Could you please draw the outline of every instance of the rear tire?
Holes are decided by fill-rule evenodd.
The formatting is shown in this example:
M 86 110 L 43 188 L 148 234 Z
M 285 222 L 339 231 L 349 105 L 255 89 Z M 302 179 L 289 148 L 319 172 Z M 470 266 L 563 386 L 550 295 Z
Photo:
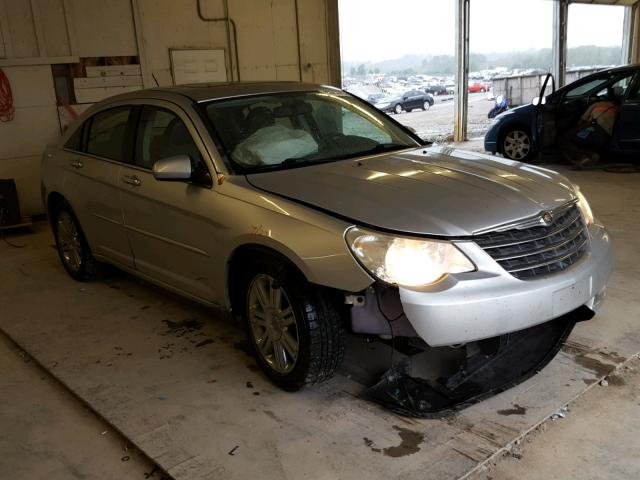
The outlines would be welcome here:
M 424 101 L 423 105 L 423 109 L 424 111 L 428 111 L 429 110 L 431 105 L 429 101 Z
M 85 236 L 77 219 L 70 206 L 67 202 L 63 201 L 55 206 L 52 212 L 52 224 L 57 248 L 62 264 L 70 276 L 76 280 L 81 281 L 91 281 L 98 277 L 98 263 L 93 256 Z
M 247 337 L 252 346 L 257 362 L 270 380 L 285 390 L 293 391 L 331 378 L 343 359 L 345 349 L 344 332 L 341 326 L 341 317 L 337 300 L 330 290 L 312 285 L 297 271 L 274 258 L 263 257 L 251 262 L 235 288 L 239 288 Z

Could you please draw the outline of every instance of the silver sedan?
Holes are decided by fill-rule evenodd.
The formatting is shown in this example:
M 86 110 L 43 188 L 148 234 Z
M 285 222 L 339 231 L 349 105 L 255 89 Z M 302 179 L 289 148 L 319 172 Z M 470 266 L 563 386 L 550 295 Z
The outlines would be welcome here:
M 339 89 L 299 83 L 261 83 L 240 85 L 192 86 L 146 90 L 114 97 L 92 106 L 63 137 L 45 152 L 43 190 L 62 263 L 73 279 L 93 280 L 102 261 L 204 304 L 224 307 L 244 323 L 259 365 L 276 384 L 292 390 L 330 378 L 344 357 L 344 331 L 417 338 L 432 346 L 457 345 L 495 337 L 547 322 L 584 307 L 594 311 L 602 299 L 611 266 L 609 235 L 594 217 L 580 189 L 554 171 L 489 156 L 424 144 L 418 137 L 381 112 Z

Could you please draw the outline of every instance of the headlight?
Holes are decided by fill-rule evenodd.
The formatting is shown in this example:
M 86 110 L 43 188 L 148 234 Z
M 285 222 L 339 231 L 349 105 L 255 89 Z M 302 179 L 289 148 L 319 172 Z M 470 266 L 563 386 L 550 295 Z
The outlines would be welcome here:
M 575 192 L 578 199 L 578 203 L 577 204 L 582 213 L 584 219 L 587 225 L 591 225 L 594 221 L 593 213 L 587 200 L 580 190 L 576 186 Z
M 392 236 L 375 232 L 365 231 L 354 227 L 347 231 L 346 236 L 347 243 L 357 260 L 373 275 L 384 282 L 406 287 L 418 287 L 432 284 L 444 278 L 447 274 L 474 271 L 475 267 L 467 257 L 451 243 L 446 241 L 424 240 Z
M 386 108 L 391 104 L 389 103 L 381 103 L 376 105 L 375 105 L 378 109 L 382 109 Z

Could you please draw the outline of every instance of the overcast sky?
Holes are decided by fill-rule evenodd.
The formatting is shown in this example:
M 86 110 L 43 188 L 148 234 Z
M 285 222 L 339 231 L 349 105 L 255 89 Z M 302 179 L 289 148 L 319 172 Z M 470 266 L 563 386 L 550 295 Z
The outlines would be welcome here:
M 397 58 L 407 54 L 454 54 L 455 39 L 454 0 L 339 0 L 341 45 L 343 61 L 376 61 Z M 471 51 L 479 53 L 489 53 L 552 47 L 552 0 L 471 0 Z M 568 46 L 590 45 L 611 46 L 621 44 L 624 8 L 617 6 L 581 5 L 572 4 L 570 8 L 568 32 Z

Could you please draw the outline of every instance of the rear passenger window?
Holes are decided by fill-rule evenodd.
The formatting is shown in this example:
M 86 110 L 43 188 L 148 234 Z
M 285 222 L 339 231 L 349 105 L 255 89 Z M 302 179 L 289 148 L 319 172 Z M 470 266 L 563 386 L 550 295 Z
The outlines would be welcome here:
M 124 152 L 127 135 L 127 130 L 129 119 L 131 112 L 131 107 L 117 107 L 98 113 L 91 118 L 88 132 L 86 149 L 87 153 L 119 161 L 124 161 Z

